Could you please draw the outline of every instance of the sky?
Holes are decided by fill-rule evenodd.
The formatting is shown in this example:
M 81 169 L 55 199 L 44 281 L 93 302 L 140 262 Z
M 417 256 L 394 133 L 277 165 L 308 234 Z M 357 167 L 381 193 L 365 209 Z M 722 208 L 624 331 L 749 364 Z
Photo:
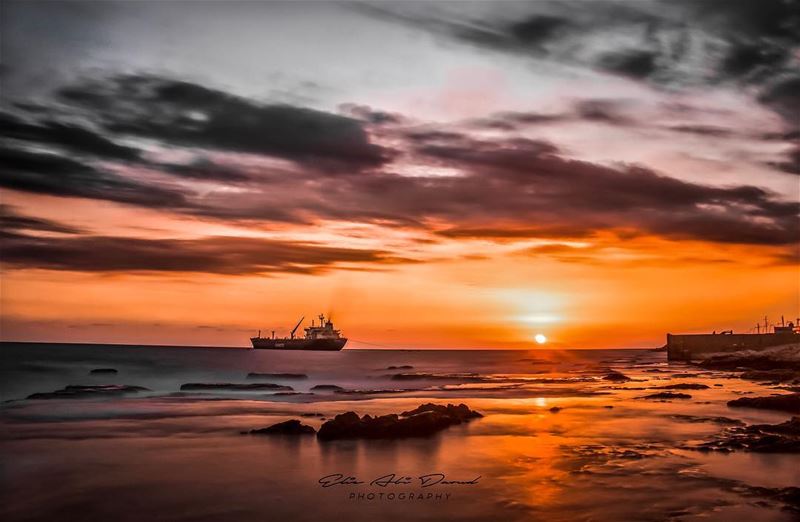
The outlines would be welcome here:
M 286 333 L 300 317 L 330 314 L 353 348 L 534 348 L 537 333 L 555 348 L 655 347 L 664 344 L 666 332 L 751 331 L 756 323 L 800 317 L 800 2 L 787 0 L 646 1 L 571 0 L 522 2 L 191 2 L 3 2 L 0 6 L 0 156 L 0 336 L 3 340 L 244 346 L 257 330 Z

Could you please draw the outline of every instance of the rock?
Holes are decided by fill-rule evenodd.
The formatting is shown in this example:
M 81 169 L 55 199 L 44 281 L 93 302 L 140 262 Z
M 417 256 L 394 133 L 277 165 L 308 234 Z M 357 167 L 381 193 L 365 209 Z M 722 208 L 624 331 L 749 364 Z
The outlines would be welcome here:
M 548 410 L 552 413 L 556 413 L 560 412 L 563 408 L 556 406 L 553 407 Z
M 776 425 L 760 424 L 726 430 L 721 436 L 712 441 L 701 444 L 693 449 L 705 451 L 721 451 L 728 452 L 738 450 L 743 450 L 766 453 L 800 453 L 800 417 L 794 417 L 788 421 Z
M 391 375 L 390 379 L 396 381 L 419 380 L 449 380 L 467 382 L 473 382 L 478 383 L 487 381 L 487 379 L 476 374 L 472 373 L 443 374 L 421 373 L 400 373 L 398 374 Z
M 785 356 L 792 352 L 784 348 L 784 354 L 780 355 L 773 353 L 754 352 L 723 354 L 710 357 L 699 363 L 700 367 L 717 370 L 735 370 L 739 369 L 760 370 L 793 370 L 800 371 L 800 357 L 797 357 L 798 349 L 794 351 L 794 358 Z
M 466 405 L 462 404 L 455 406 L 451 404 L 444 406 L 432 404 L 424 404 L 414 410 L 404 412 L 399 415 L 392 414 L 375 417 L 368 415 L 360 417 L 354 412 L 348 412 L 338 415 L 333 419 L 326 422 L 322 425 L 317 435 L 320 440 L 352 439 L 356 438 L 373 439 L 390 439 L 429 436 L 452 425 L 460 424 L 470 419 L 482 417 L 480 413 L 470 410 Z
M 683 393 L 669 392 L 661 392 L 658 393 L 647 395 L 639 398 L 650 399 L 691 399 L 692 397 L 691 395 Z
M 792 393 L 788 394 L 776 395 L 765 397 L 743 397 L 727 402 L 728 407 L 742 407 L 782 411 L 791 413 L 800 414 L 800 393 Z
M 468 420 L 474 418 L 480 418 L 484 416 L 478 412 L 469 409 L 468 406 L 462 403 L 456 406 L 452 404 L 448 404 L 447 406 L 438 405 L 431 403 L 426 403 L 413 410 L 400 413 L 401 417 L 407 417 L 417 415 L 421 413 L 432 412 L 442 415 L 458 419 L 462 421 Z
M 301 413 L 300 416 L 303 417 L 324 417 L 324 414 L 315 412 L 311 412 L 313 413 Z
M 266 435 L 308 435 L 316 433 L 316 431 L 313 427 L 302 424 L 300 420 L 294 419 L 275 424 L 265 428 L 251 430 L 248 432 L 242 432 L 243 434 Z
M 311 388 L 312 391 L 344 391 L 344 388 L 341 387 L 336 385 L 328 384 L 319 384 L 321 385 L 316 385 Z
M 655 389 L 664 389 L 687 390 L 697 390 L 708 389 L 710 387 L 704 384 L 694 383 L 679 383 L 677 384 L 667 385 L 654 388 Z
M 264 379 L 287 380 L 301 380 L 309 378 L 306 374 L 288 373 L 264 373 L 252 372 L 247 374 L 247 379 Z
M 750 370 L 742 373 L 739 377 L 743 379 L 759 381 L 784 382 L 788 382 L 796 379 L 800 380 L 800 372 L 787 369 L 775 369 L 771 370 Z
M 118 372 L 119 371 L 113 368 L 96 368 L 98 369 L 94 369 L 90 370 L 89 374 L 92 375 L 113 374 L 117 374 Z
M 85 386 L 79 385 L 69 385 L 62 389 L 53 392 L 35 393 L 27 397 L 27 399 L 37 400 L 44 399 L 60 399 L 83 398 L 89 398 L 109 396 L 116 396 L 143 391 L 150 391 L 149 389 L 141 386 L 121 385 L 89 385 Z
M 632 380 L 631 378 L 619 372 L 615 371 L 611 371 L 601 379 L 614 382 L 626 382 Z
M 398 366 L 389 366 L 385 369 L 388 370 L 404 370 L 413 369 L 414 367 L 410 365 L 400 365 Z
M 235 391 L 293 391 L 293 387 L 268 383 L 255 383 L 247 384 L 225 383 L 185 383 L 179 389 L 183 391 L 194 390 L 212 390 Z
M 270 394 L 273 396 L 286 396 L 307 395 L 314 395 L 314 393 L 310 392 L 285 391 L 279 391 L 281 392 L 277 392 Z

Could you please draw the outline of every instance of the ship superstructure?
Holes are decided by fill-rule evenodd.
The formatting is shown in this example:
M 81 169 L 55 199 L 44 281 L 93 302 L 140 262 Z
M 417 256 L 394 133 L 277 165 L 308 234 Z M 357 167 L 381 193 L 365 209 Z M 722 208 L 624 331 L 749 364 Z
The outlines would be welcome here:
M 311 326 L 304 328 L 305 335 L 301 339 L 294 336 L 304 319 L 303 316 L 291 331 L 289 337 L 276 338 L 274 330 L 271 337 L 262 337 L 260 330 L 258 336 L 250 338 L 254 349 L 261 349 L 340 351 L 345 345 L 348 339 L 341 336 L 340 330 L 335 329 L 331 320 L 320 313 L 318 317 L 320 325 L 315 325 L 313 319 Z

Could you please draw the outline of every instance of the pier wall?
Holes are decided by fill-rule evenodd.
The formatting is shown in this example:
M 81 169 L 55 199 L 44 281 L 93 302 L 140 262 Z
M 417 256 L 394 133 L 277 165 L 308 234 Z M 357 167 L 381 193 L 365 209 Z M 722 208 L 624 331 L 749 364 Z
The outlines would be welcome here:
M 667 334 L 667 348 L 668 360 L 691 360 L 703 355 L 718 352 L 725 352 L 752 349 L 757 350 L 775 346 L 800 342 L 800 334 L 792 333 L 772 333 L 768 334 Z

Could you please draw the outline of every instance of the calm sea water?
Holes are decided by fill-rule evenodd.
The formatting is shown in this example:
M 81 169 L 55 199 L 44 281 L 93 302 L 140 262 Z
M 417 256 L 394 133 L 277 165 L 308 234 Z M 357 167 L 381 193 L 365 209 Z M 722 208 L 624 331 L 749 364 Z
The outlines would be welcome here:
M 800 482 L 797 456 L 773 454 L 704 454 L 687 448 L 720 432 L 733 420 L 774 423 L 788 420 L 789 414 L 728 408 L 725 403 L 736 396 L 774 392 L 758 384 L 665 361 L 665 354 L 643 350 L 529 351 L 456 351 L 356 350 L 292 353 L 255 350 L 6 343 L 2 344 L 2 499 L 0 511 L 3 520 L 301 520 L 305 521 L 350 520 L 730 520 L 735 517 L 766 521 L 794 520 L 769 493 Z M 464 402 L 485 416 L 424 439 L 318 442 L 315 437 L 267 437 L 240 433 L 295 417 L 318 429 L 323 420 L 346 411 L 374 414 L 398 413 L 426 402 Z M 180 392 L 180 385 L 188 382 L 249 383 L 249 372 L 307 374 L 308 379 L 268 381 L 293 387 L 298 395 L 276 395 L 270 392 Z M 142 385 L 151 391 L 111 398 L 26 400 L 30 394 L 92 383 Z M 658 402 L 640 398 L 654 387 L 683 382 L 704 383 L 710 388 L 690 391 L 691 399 Z M 365 483 L 322 488 L 319 478 L 339 473 Z M 437 484 L 423 489 L 417 477 L 433 474 L 474 484 Z M 408 484 L 369 485 L 373 479 L 391 474 L 411 478 Z M 613 369 L 635 379 L 620 385 L 601 378 Z M 317 384 L 334 384 L 352 393 L 309 392 Z M 116 368 L 117 375 L 89 375 L 92 368 Z M 412 379 L 395 377 L 402 373 L 424 374 Z

